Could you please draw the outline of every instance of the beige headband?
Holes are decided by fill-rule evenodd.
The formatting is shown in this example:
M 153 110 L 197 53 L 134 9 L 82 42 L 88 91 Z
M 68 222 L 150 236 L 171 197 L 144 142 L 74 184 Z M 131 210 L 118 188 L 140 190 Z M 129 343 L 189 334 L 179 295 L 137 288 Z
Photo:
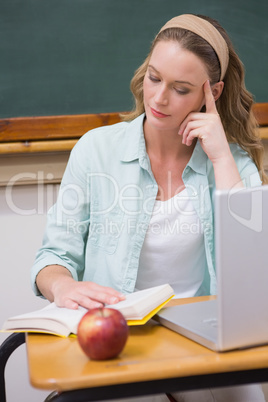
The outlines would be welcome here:
M 211 23 L 204 19 L 190 14 L 185 14 L 174 18 L 168 21 L 161 29 L 159 33 L 166 29 L 171 28 L 180 28 L 188 30 L 198 35 L 204 39 L 209 43 L 216 53 L 218 57 L 220 64 L 221 68 L 221 72 L 220 81 L 224 78 L 228 65 L 229 61 L 229 53 L 227 44 L 225 40 L 218 30 L 214 27 Z

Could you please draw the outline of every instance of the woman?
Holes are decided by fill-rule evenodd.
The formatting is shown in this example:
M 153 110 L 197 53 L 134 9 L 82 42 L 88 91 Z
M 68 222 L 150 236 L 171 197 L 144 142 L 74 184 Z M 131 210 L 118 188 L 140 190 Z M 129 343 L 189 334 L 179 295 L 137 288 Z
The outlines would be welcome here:
M 168 282 L 173 286 L 177 298 L 217 293 L 214 258 L 213 225 L 213 193 L 215 189 L 229 189 L 236 187 L 261 185 L 265 178 L 262 165 L 262 150 L 260 141 L 255 134 L 256 123 L 252 111 L 252 98 L 245 88 L 243 67 L 225 31 L 212 19 L 190 15 L 182 15 L 171 20 L 162 28 L 152 44 L 151 52 L 132 80 L 131 86 L 136 102 L 136 110 L 124 117 L 126 121 L 113 126 L 96 129 L 83 136 L 73 150 L 64 176 L 56 205 L 49 211 L 47 229 L 42 248 L 38 252 L 32 272 L 33 291 L 62 307 L 76 308 L 80 305 L 89 308 L 115 303 L 124 298 L 124 293 Z M 252 386 L 245 388 L 249 400 L 264 400 L 261 390 Z M 226 400 L 236 400 L 236 392 L 241 396 L 241 388 L 234 388 Z M 176 396 L 180 398 L 194 398 L 195 392 Z M 221 398 L 225 391 L 219 390 L 214 398 Z M 205 391 L 205 400 L 211 396 Z M 239 400 L 246 401 L 244 394 Z M 202 393 L 198 392 L 199 402 Z

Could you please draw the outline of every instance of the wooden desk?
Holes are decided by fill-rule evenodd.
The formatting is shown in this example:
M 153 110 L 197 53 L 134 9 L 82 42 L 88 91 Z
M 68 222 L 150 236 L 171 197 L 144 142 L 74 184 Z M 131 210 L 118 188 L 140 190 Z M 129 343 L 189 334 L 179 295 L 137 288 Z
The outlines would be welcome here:
M 84 355 L 79 346 L 76 338 L 59 338 L 54 336 L 30 334 L 26 337 L 30 381 L 33 386 L 38 388 L 63 392 L 52 400 L 63 401 L 90 401 L 114 397 L 125 397 L 192 389 L 257 382 L 263 382 L 268 380 L 268 346 L 264 346 L 241 351 L 234 351 L 226 353 L 216 353 L 151 321 L 144 326 L 132 327 L 127 344 L 121 355 L 116 359 L 104 361 L 91 361 Z M 78 394 L 74 394 L 75 390 L 80 390 Z M 195 298 L 187 301 L 198 300 Z M 184 301 L 175 301 L 179 303 Z

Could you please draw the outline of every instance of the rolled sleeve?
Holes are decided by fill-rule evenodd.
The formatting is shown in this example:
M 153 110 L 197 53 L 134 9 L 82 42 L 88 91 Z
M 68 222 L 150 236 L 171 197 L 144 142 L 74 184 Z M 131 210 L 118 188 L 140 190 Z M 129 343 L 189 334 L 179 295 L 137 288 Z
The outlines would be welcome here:
M 36 285 L 36 276 L 43 268 L 49 265 L 61 265 L 68 269 L 72 275 L 74 279 L 79 280 L 83 277 L 85 262 L 85 246 L 89 228 L 90 220 L 90 199 L 89 195 L 90 187 L 87 178 L 87 173 L 89 170 L 88 157 L 85 158 L 85 154 L 83 140 L 72 151 L 61 184 L 57 201 L 55 205 L 48 211 L 46 229 L 42 246 L 37 253 L 34 265 L 31 271 L 31 280 L 32 288 L 36 295 L 41 295 Z

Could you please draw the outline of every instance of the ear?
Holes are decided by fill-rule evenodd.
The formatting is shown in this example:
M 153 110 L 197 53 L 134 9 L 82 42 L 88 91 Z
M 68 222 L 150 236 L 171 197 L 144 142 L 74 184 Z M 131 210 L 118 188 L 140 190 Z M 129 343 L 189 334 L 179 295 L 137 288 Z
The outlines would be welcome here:
M 212 93 L 215 101 L 221 96 L 224 86 L 224 82 L 222 81 L 220 81 L 218 82 L 211 87 Z

